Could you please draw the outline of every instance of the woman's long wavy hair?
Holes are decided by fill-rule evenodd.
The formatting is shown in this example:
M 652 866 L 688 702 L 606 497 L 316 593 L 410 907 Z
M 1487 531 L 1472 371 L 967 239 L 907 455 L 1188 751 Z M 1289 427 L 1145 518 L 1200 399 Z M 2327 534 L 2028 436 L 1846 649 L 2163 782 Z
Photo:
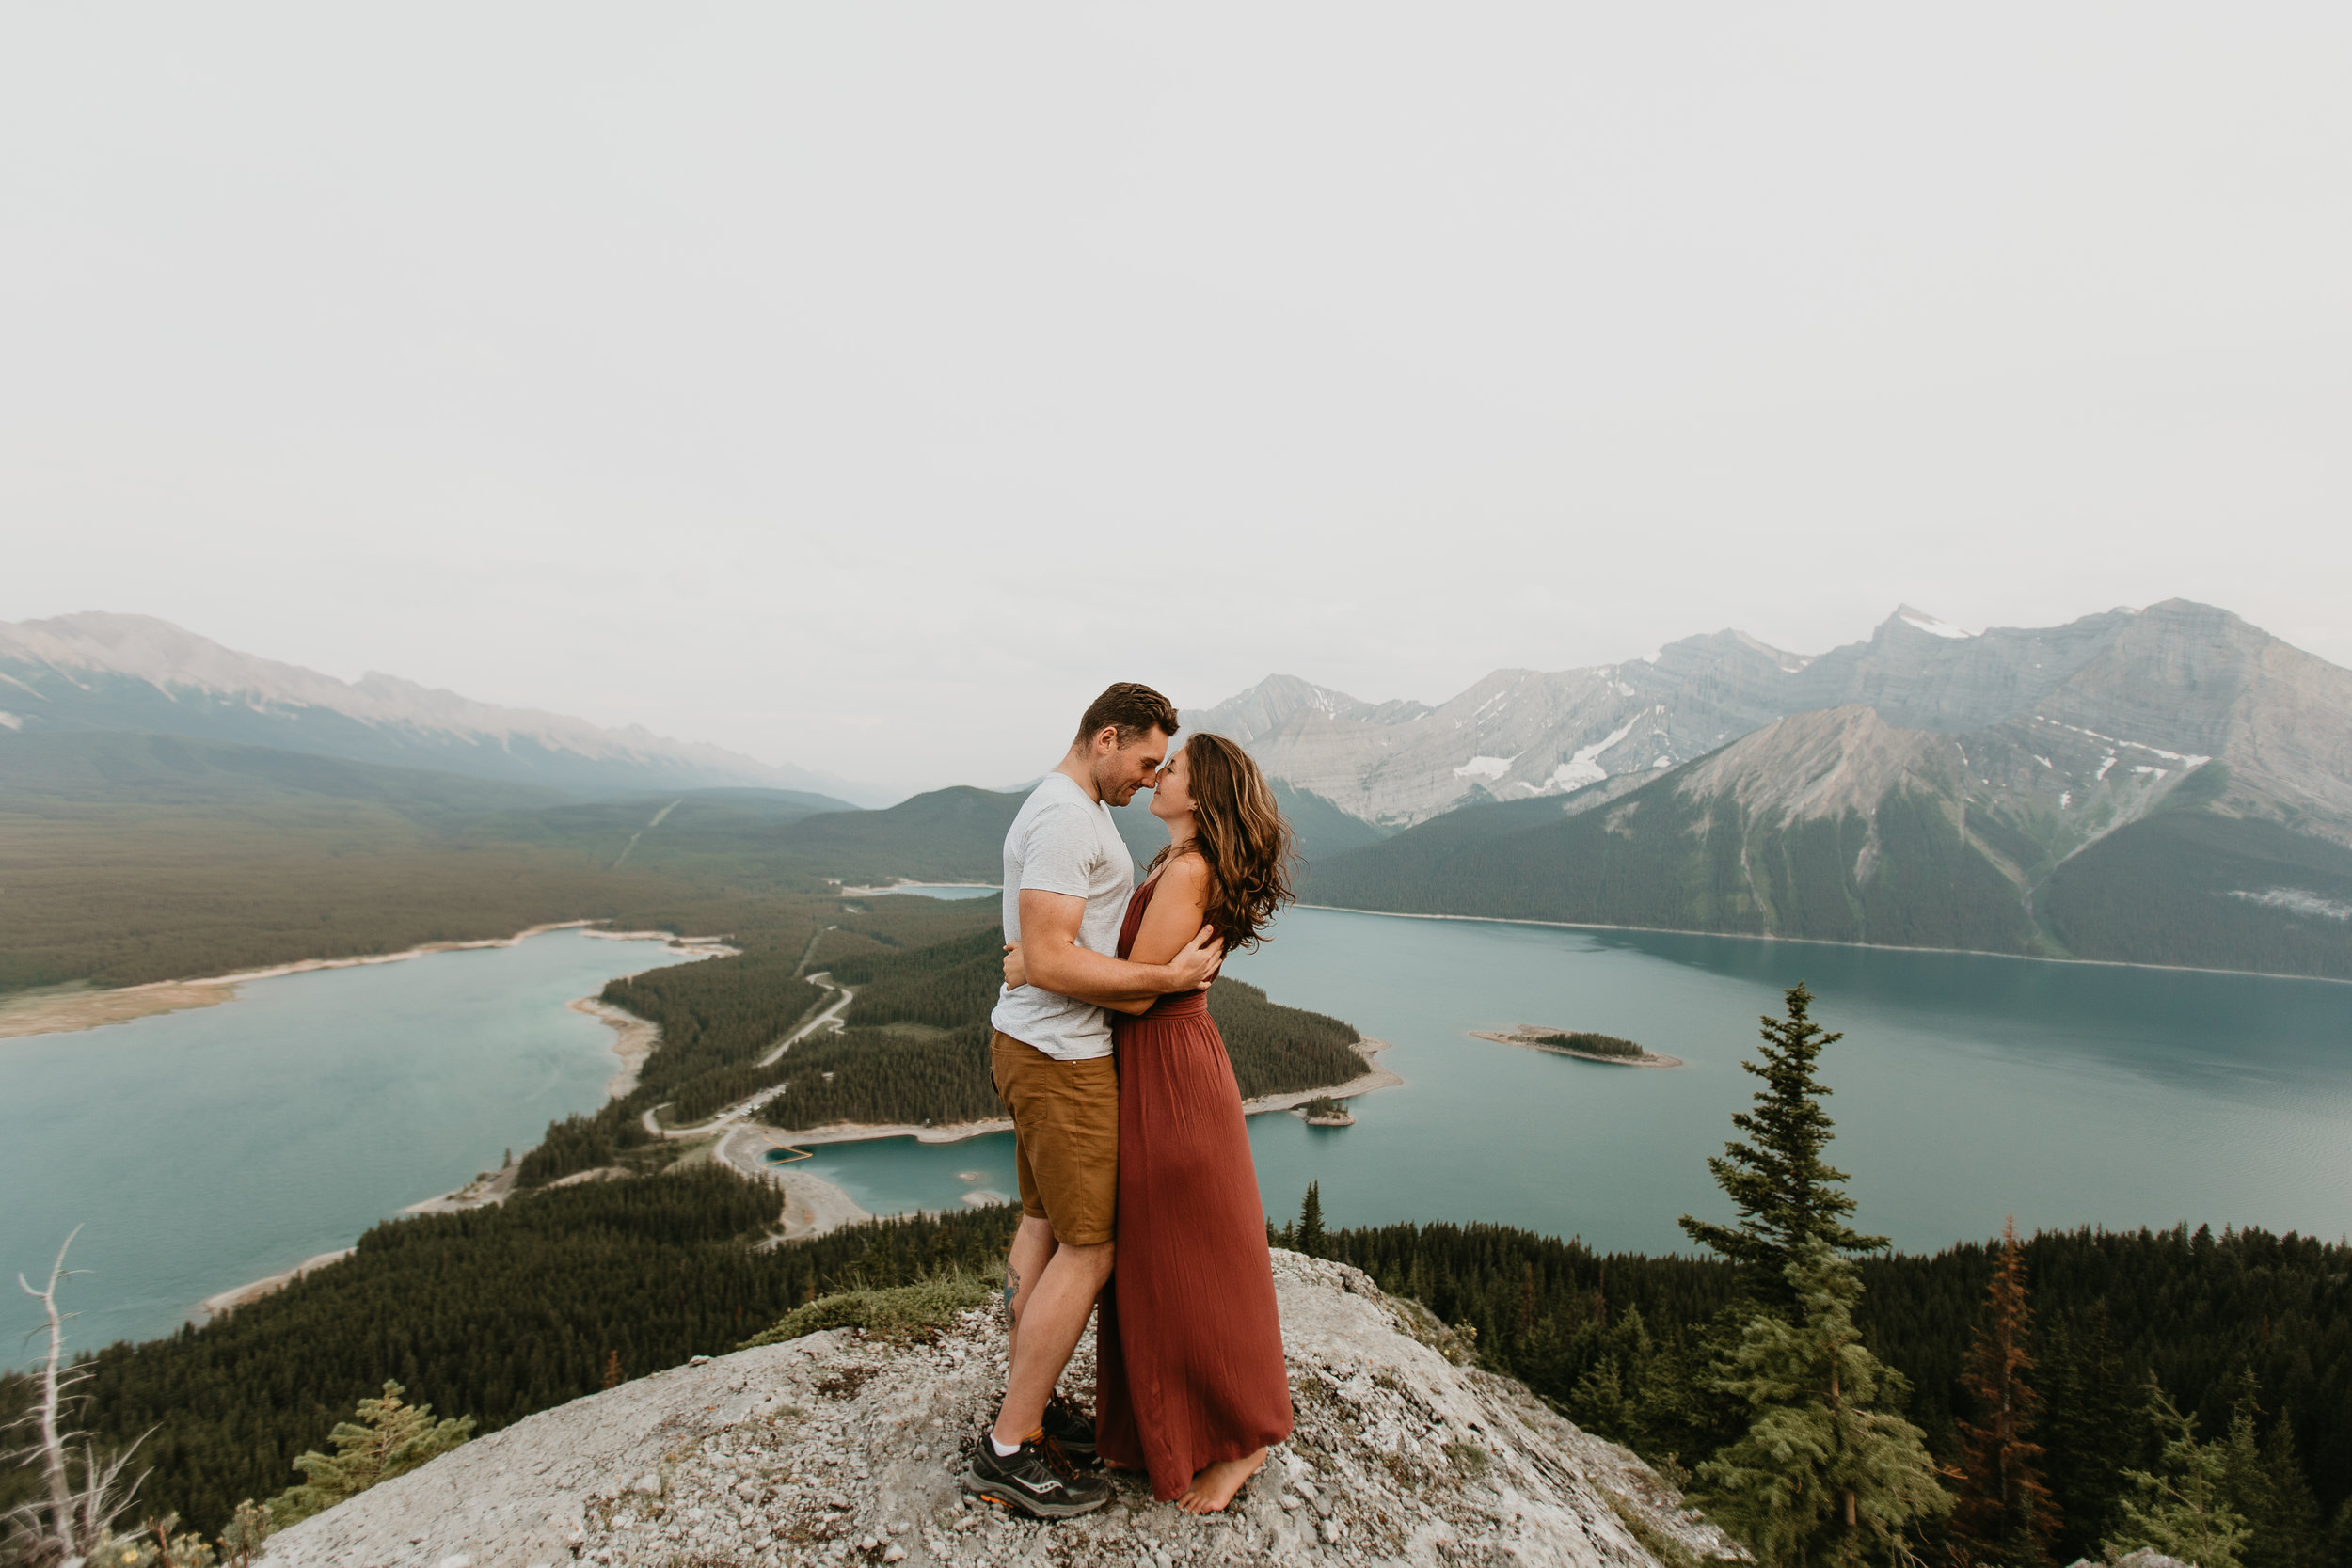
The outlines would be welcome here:
M 1211 876 L 1205 919 L 1217 931 L 1228 951 L 1255 948 L 1278 909 L 1296 901 L 1290 882 L 1297 854 L 1295 833 L 1280 814 L 1270 786 L 1257 765 L 1238 745 L 1220 736 L 1201 731 L 1184 744 L 1196 828 L 1191 847 L 1200 854 Z M 1164 848 L 1152 863 L 1156 868 L 1170 853 Z

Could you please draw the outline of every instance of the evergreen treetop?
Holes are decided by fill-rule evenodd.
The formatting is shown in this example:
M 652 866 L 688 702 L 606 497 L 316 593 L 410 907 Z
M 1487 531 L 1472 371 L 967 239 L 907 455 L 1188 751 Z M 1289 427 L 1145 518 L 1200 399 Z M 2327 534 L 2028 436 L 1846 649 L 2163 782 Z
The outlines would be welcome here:
M 1728 1141 L 1724 1155 L 1708 1160 L 1715 1180 L 1733 1202 L 1740 1217 L 1729 1227 L 1683 1215 L 1678 1223 L 1692 1239 L 1746 1268 L 1752 1288 L 1767 1299 L 1789 1306 L 1788 1272 L 1813 1242 L 1851 1254 L 1887 1248 L 1888 1238 L 1859 1234 L 1845 1223 L 1856 1205 L 1840 1185 L 1849 1178 L 1822 1159 L 1834 1125 L 1820 1103 L 1832 1091 L 1815 1077 L 1815 1063 L 1822 1048 L 1843 1038 L 1810 1020 L 1811 992 L 1802 981 L 1786 991 L 1787 1018 L 1761 1017 L 1762 1064 L 1742 1060 L 1743 1069 L 1764 1081 L 1750 1111 L 1734 1114 L 1733 1124 L 1753 1141 Z

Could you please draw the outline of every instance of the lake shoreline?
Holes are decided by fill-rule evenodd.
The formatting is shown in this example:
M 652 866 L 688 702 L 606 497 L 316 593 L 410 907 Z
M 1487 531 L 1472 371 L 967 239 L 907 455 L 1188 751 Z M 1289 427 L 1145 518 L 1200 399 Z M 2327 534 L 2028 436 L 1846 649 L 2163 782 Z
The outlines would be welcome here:
M 999 1118 L 943 1125 L 834 1123 L 804 1130 L 769 1129 L 782 1145 L 827 1145 L 904 1137 L 930 1145 L 950 1144 L 1013 1130 L 1009 1118 Z M 1244 1117 L 1286 1112 L 1320 1097 L 1342 1099 L 1384 1088 L 1402 1086 L 1407 1081 L 1378 1064 L 1377 1055 L 1394 1048 L 1393 1043 L 1366 1036 L 1352 1046 L 1364 1057 L 1368 1071 L 1340 1085 L 1264 1096 L 1243 1102 Z
M 728 956 L 737 951 L 713 939 L 690 938 L 659 931 L 614 932 L 598 928 L 594 921 L 584 919 L 536 925 L 506 937 L 429 942 L 397 952 L 305 959 L 210 976 L 158 981 L 116 988 L 44 988 L 0 1000 L 0 1040 L 79 1032 L 234 1001 L 242 985 L 297 974 L 392 963 L 449 952 L 511 948 L 533 937 L 554 931 L 579 929 L 586 936 L 612 941 L 663 941 L 675 948 L 711 957 Z
M 298 973 L 399 961 L 443 952 L 514 947 L 532 937 L 557 930 L 576 929 L 585 936 L 614 942 L 660 941 L 674 951 L 694 954 L 697 959 L 731 956 L 740 951 L 714 938 L 685 937 L 660 930 L 611 931 L 582 920 L 532 927 L 507 938 L 429 944 L 399 953 L 348 959 L 310 960 L 195 982 L 160 982 L 161 986 L 202 986 L 221 989 L 223 993 L 196 1006 L 233 998 L 233 984 Z M 568 1010 L 597 1020 L 614 1031 L 610 1050 L 620 1065 L 606 1082 L 607 1102 L 629 1093 L 659 1040 L 659 1025 L 591 995 L 567 1002 Z M 393 1217 L 453 1213 L 502 1204 L 513 1195 L 518 1164 L 507 1164 L 490 1175 L 401 1208 Z M 351 1257 L 357 1245 L 312 1257 L 292 1270 L 256 1279 L 205 1298 L 197 1309 L 208 1320 L 268 1295 L 316 1270 Z M 131 1017 L 182 1009 L 171 1006 Z M 826 1208 L 821 1195 L 816 1195 L 818 1208 Z
M 1301 902 L 1294 907 L 1329 912 L 1411 920 L 1530 927 L 1543 928 L 1673 935 L 1734 941 L 1800 944 L 1860 952 L 1935 954 L 2075 967 L 2115 969 L 2154 973 L 2219 975 L 2269 980 L 2298 981 L 2352 987 L 2352 978 L 2201 966 L 2167 965 L 1951 947 L 1905 946 L 1797 937 L 1774 933 L 1740 932 L 1484 915 L 1472 915 L 1364 909 Z

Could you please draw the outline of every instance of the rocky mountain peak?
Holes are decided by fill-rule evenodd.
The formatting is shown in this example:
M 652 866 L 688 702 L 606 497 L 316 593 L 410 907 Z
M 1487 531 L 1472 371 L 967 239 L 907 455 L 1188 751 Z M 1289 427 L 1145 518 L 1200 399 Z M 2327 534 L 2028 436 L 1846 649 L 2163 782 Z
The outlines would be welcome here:
M 1890 634 L 1901 635 L 1907 632 L 1917 632 L 1950 641 L 1962 641 L 1979 635 L 1960 627 L 1909 605 L 1899 605 L 1888 621 L 1883 624 L 1875 636 L 1881 637 Z
M 1181 716 L 1186 730 L 1206 730 L 1246 744 L 1273 734 L 1295 718 L 1339 720 L 1373 724 L 1403 722 L 1428 711 L 1424 705 L 1406 699 L 1371 704 L 1332 689 L 1321 687 L 1295 676 L 1277 673 L 1207 710 L 1185 710 Z
M 610 1568 L 677 1562 L 1093 1565 L 1324 1561 L 1335 1564 L 1504 1561 L 1565 1568 L 1652 1568 L 1665 1558 L 1735 1556 L 1736 1548 L 1634 1455 L 1577 1430 L 1514 1382 L 1475 1369 L 1454 1337 L 1417 1306 L 1387 1297 L 1358 1270 L 1278 1250 L 1275 1274 L 1298 1426 L 1226 1515 L 1196 1518 L 1155 1501 L 1136 1478 L 1122 1476 L 1111 1509 L 1048 1527 L 963 1498 L 956 1478 L 1002 1386 L 1004 1338 L 993 1307 L 971 1310 L 940 1331 L 894 1341 L 842 1328 L 675 1369 L 525 1419 L 287 1530 L 269 1544 L 270 1568 L 355 1563 L 515 1568 L 577 1561 Z M 1090 1339 L 1064 1386 L 1091 1379 Z

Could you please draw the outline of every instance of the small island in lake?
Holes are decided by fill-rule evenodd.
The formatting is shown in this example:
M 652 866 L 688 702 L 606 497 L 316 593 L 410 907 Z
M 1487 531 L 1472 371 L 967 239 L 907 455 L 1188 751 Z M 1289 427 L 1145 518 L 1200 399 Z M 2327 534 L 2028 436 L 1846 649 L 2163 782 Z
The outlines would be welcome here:
M 1354 1126 L 1355 1119 L 1345 1101 L 1327 1095 L 1319 1095 L 1295 1109 L 1310 1126 L 1326 1127 Z
M 1685 1065 L 1680 1058 L 1650 1051 L 1630 1040 L 1597 1033 L 1561 1030 L 1553 1027 L 1521 1024 L 1505 1033 L 1472 1031 L 1472 1037 L 1611 1064 L 1657 1068 L 1677 1068 Z

